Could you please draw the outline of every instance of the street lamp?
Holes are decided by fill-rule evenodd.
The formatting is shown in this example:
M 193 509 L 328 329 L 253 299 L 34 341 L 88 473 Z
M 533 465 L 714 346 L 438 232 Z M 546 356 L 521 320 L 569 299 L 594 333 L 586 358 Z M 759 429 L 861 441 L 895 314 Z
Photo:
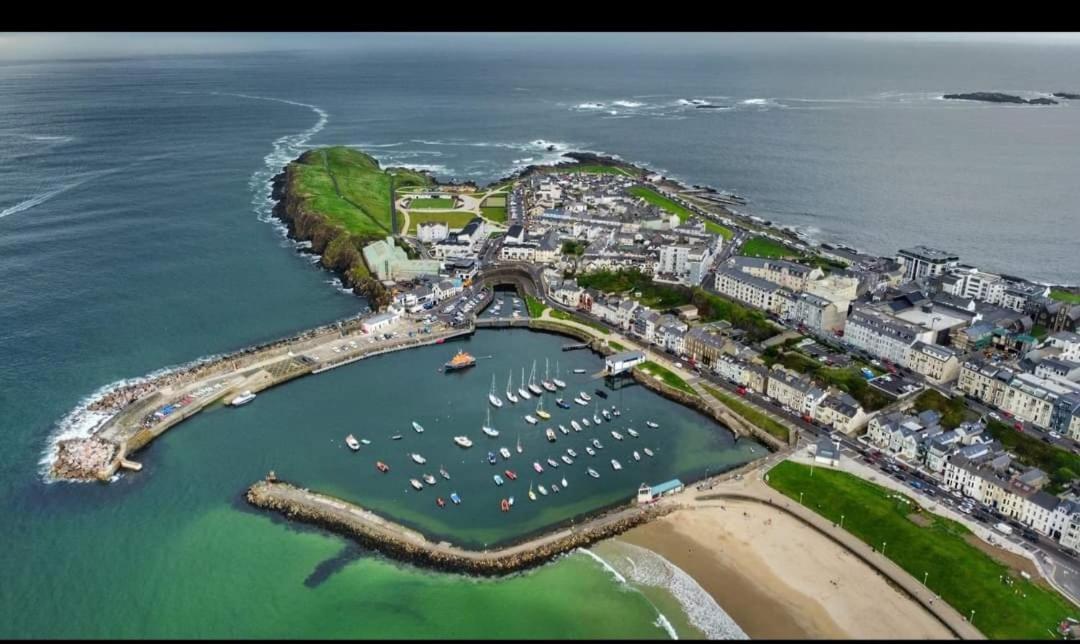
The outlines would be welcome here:
M 840 523 L 840 527 L 842 530 L 845 515 L 842 514 L 841 517 Z
M 885 553 L 885 548 L 887 544 L 887 542 L 883 541 L 882 553 L 883 557 Z
M 969 623 L 973 624 L 973 620 L 975 612 L 975 609 L 972 609 L 971 612 L 969 620 Z
M 799 503 L 802 504 L 803 498 L 803 492 L 800 492 Z
M 924 574 L 924 587 L 927 587 L 928 571 L 925 571 Z

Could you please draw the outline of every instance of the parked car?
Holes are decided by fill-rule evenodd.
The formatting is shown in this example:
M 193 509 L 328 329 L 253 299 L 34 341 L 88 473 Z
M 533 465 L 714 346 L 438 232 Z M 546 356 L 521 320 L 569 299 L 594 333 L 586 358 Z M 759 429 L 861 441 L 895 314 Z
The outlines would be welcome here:
M 1022 432 L 1024 431 L 1023 423 L 1019 421 L 1018 421 L 1014 423 L 1014 428 L 1019 431 Z
M 1001 419 L 1001 416 L 995 412 L 991 411 L 988 415 L 991 419 L 998 421 L 1002 420 Z

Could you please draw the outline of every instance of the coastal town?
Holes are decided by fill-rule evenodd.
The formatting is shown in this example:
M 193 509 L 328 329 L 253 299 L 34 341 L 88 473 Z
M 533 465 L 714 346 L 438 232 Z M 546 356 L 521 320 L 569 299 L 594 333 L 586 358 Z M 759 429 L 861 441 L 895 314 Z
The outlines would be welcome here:
M 489 187 L 442 185 L 426 176 L 390 191 L 389 235 L 377 231 L 343 252 L 308 219 L 312 214 L 286 196 L 279 214 L 290 226 L 291 236 L 373 304 L 374 312 L 109 392 L 87 409 L 111 415 L 91 437 L 60 443 L 52 472 L 62 478 L 110 478 L 120 467 L 139 468 L 125 457 L 172 425 L 218 400 L 251 400 L 259 390 L 385 352 L 432 344 L 487 328 L 522 326 L 571 335 L 607 357 L 605 376 L 631 373 L 639 383 L 708 414 L 738 433 L 755 437 L 777 454 L 899 485 L 994 542 L 1030 557 L 1052 587 L 1075 603 L 1080 593 L 1080 410 L 1080 296 L 1068 287 L 1052 287 L 978 269 L 950 252 L 927 246 L 904 248 L 881 258 L 842 245 L 813 243 L 797 232 L 740 212 L 745 200 L 705 188 L 688 188 L 655 173 L 609 159 L 582 155 L 566 166 L 532 167 Z M 513 288 L 525 307 L 502 313 L 493 294 Z M 629 499 L 648 506 L 668 488 L 644 486 Z M 293 504 L 288 512 L 323 522 L 318 511 Z

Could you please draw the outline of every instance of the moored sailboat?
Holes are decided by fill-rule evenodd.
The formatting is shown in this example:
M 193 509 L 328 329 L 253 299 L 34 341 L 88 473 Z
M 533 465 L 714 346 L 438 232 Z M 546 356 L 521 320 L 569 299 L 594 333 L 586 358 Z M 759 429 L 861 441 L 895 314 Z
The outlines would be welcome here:
M 531 399 L 532 396 L 526 388 L 525 377 L 524 372 L 524 368 L 522 368 L 521 373 L 521 384 L 518 388 L 518 392 L 522 400 L 526 400 Z
M 516 404 L 519 399 L 512 391 L 512 370 L 508 377 L 508 381 L 506 390 L 505 395 L 508 400 L 512 403 Z
M 495 386 L 495 377 L 493 373 L 492 380 L 491 389 L 489 393 L 489 401 L 491 405 L 497 408 L 501 408 L 503 406 L 503 402 L 496 393 Z

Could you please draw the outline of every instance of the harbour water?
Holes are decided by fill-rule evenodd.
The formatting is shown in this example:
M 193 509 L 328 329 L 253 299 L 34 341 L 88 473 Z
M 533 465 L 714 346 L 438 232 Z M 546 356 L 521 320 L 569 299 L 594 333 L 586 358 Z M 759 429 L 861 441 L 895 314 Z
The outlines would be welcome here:
M 534 36 L 491 53 L 469 46 L 435 54 L 422 41 L 395 49 L 16 63 L 0 63 L 0 426 L 0 540 L 0 635 L 11 637 L 310 637 L 315 636 L 668 637 L 660 613 L 684 636 L 695 630 L 658 600 L 620 585 L 597 561 L 579 554 L 509 580 L 481 581 L 419 571 L 351 550 L 342 539 L 290 526 L 246 509 L 239 494 L 272 467 L 288 478 L 381 507 L 400 507 L 401 518 L 437 532 L 465 527 L 471 539 L 488 542 L 571 516 L 576 508 L 613 498 L 642 479 L 623 454 L 623 472 L 602 466 L 595 487 L 573 479 L 568 492 L 533 504 L 515 490 L 515 510 L 503 517 L 486 462 L 471 482 L 464 463 L 445 462 L 465 502 L 437 512 L 430 489 L 413 497 L 379 476 L 366 452 L 351 454 L 340 444 L 347 433 L 375 438 L 408 432 L 413 415 L 458 458 L 481 458 L 488 443 L 507 444 L 520 423 L 496 421 L 508 440 L 493 441 L 479 433 L 490 379 L 484 359 L 471 373 L 434 374 L 448 356 L 435 348 L 372 360 L 267 392 L 245 408 L 213 412 L 175 429 L 140 456 L 145 469 L 108 485 L 45 484 L 38 462 L 65 415 L 100 386 L 288 334 L 360 311 L 364 303 L 335 289 L 330 278 L 267 223 L 267 179 L 308 145 L 347 144 L 370 150 L 387 162 L 417 164 L 458 179 L 492 180 L 524 164 L 553 161 L 565 149 L 589 149 L 649 165 L 686 181 L 736 190 L 756 213 L 882 253 L 913 242 L 945 246 L 987 267 L 1051 281 L 1080 282 L 1072 250 L 1077 233 L 1076 104 L 1039 108 L 947 103 L 934 98 L 947 91 L 1069 91 L 1077 50 L 1015 47 L 1008 51 L 846 43 L 808 51 L 724 48 L 691 37 L 668 49 L 624 43 L 607 52 Z M 619 407 L 641 408 L 688 441 L 685 448 L 662 445 L 650 476 L 699 470 L 698 447 L 715 460 L 742 458 L 742 448 L 698 427 L 699 416 L 654 399 L 639 387 Z M 520 348 L 494 331 L 466 344 L 474 355 L 491 355 L 500 387 L 509 367 L 557 355 L 566 374 L 570 360 L 597 360 L 582 352 L 558 353 L 559 340 L 539 335 Z M 449 442 L 451 411 L 477 444 L 466 456 Z M 697 97 L 731 107 L 699 110 L 684 104 Z M 409 468 L 401 453 L 389 477 Z M 531 470 L 518 462 L 519 489 Z M 602 437 L 604 459 L 617 441 Z

